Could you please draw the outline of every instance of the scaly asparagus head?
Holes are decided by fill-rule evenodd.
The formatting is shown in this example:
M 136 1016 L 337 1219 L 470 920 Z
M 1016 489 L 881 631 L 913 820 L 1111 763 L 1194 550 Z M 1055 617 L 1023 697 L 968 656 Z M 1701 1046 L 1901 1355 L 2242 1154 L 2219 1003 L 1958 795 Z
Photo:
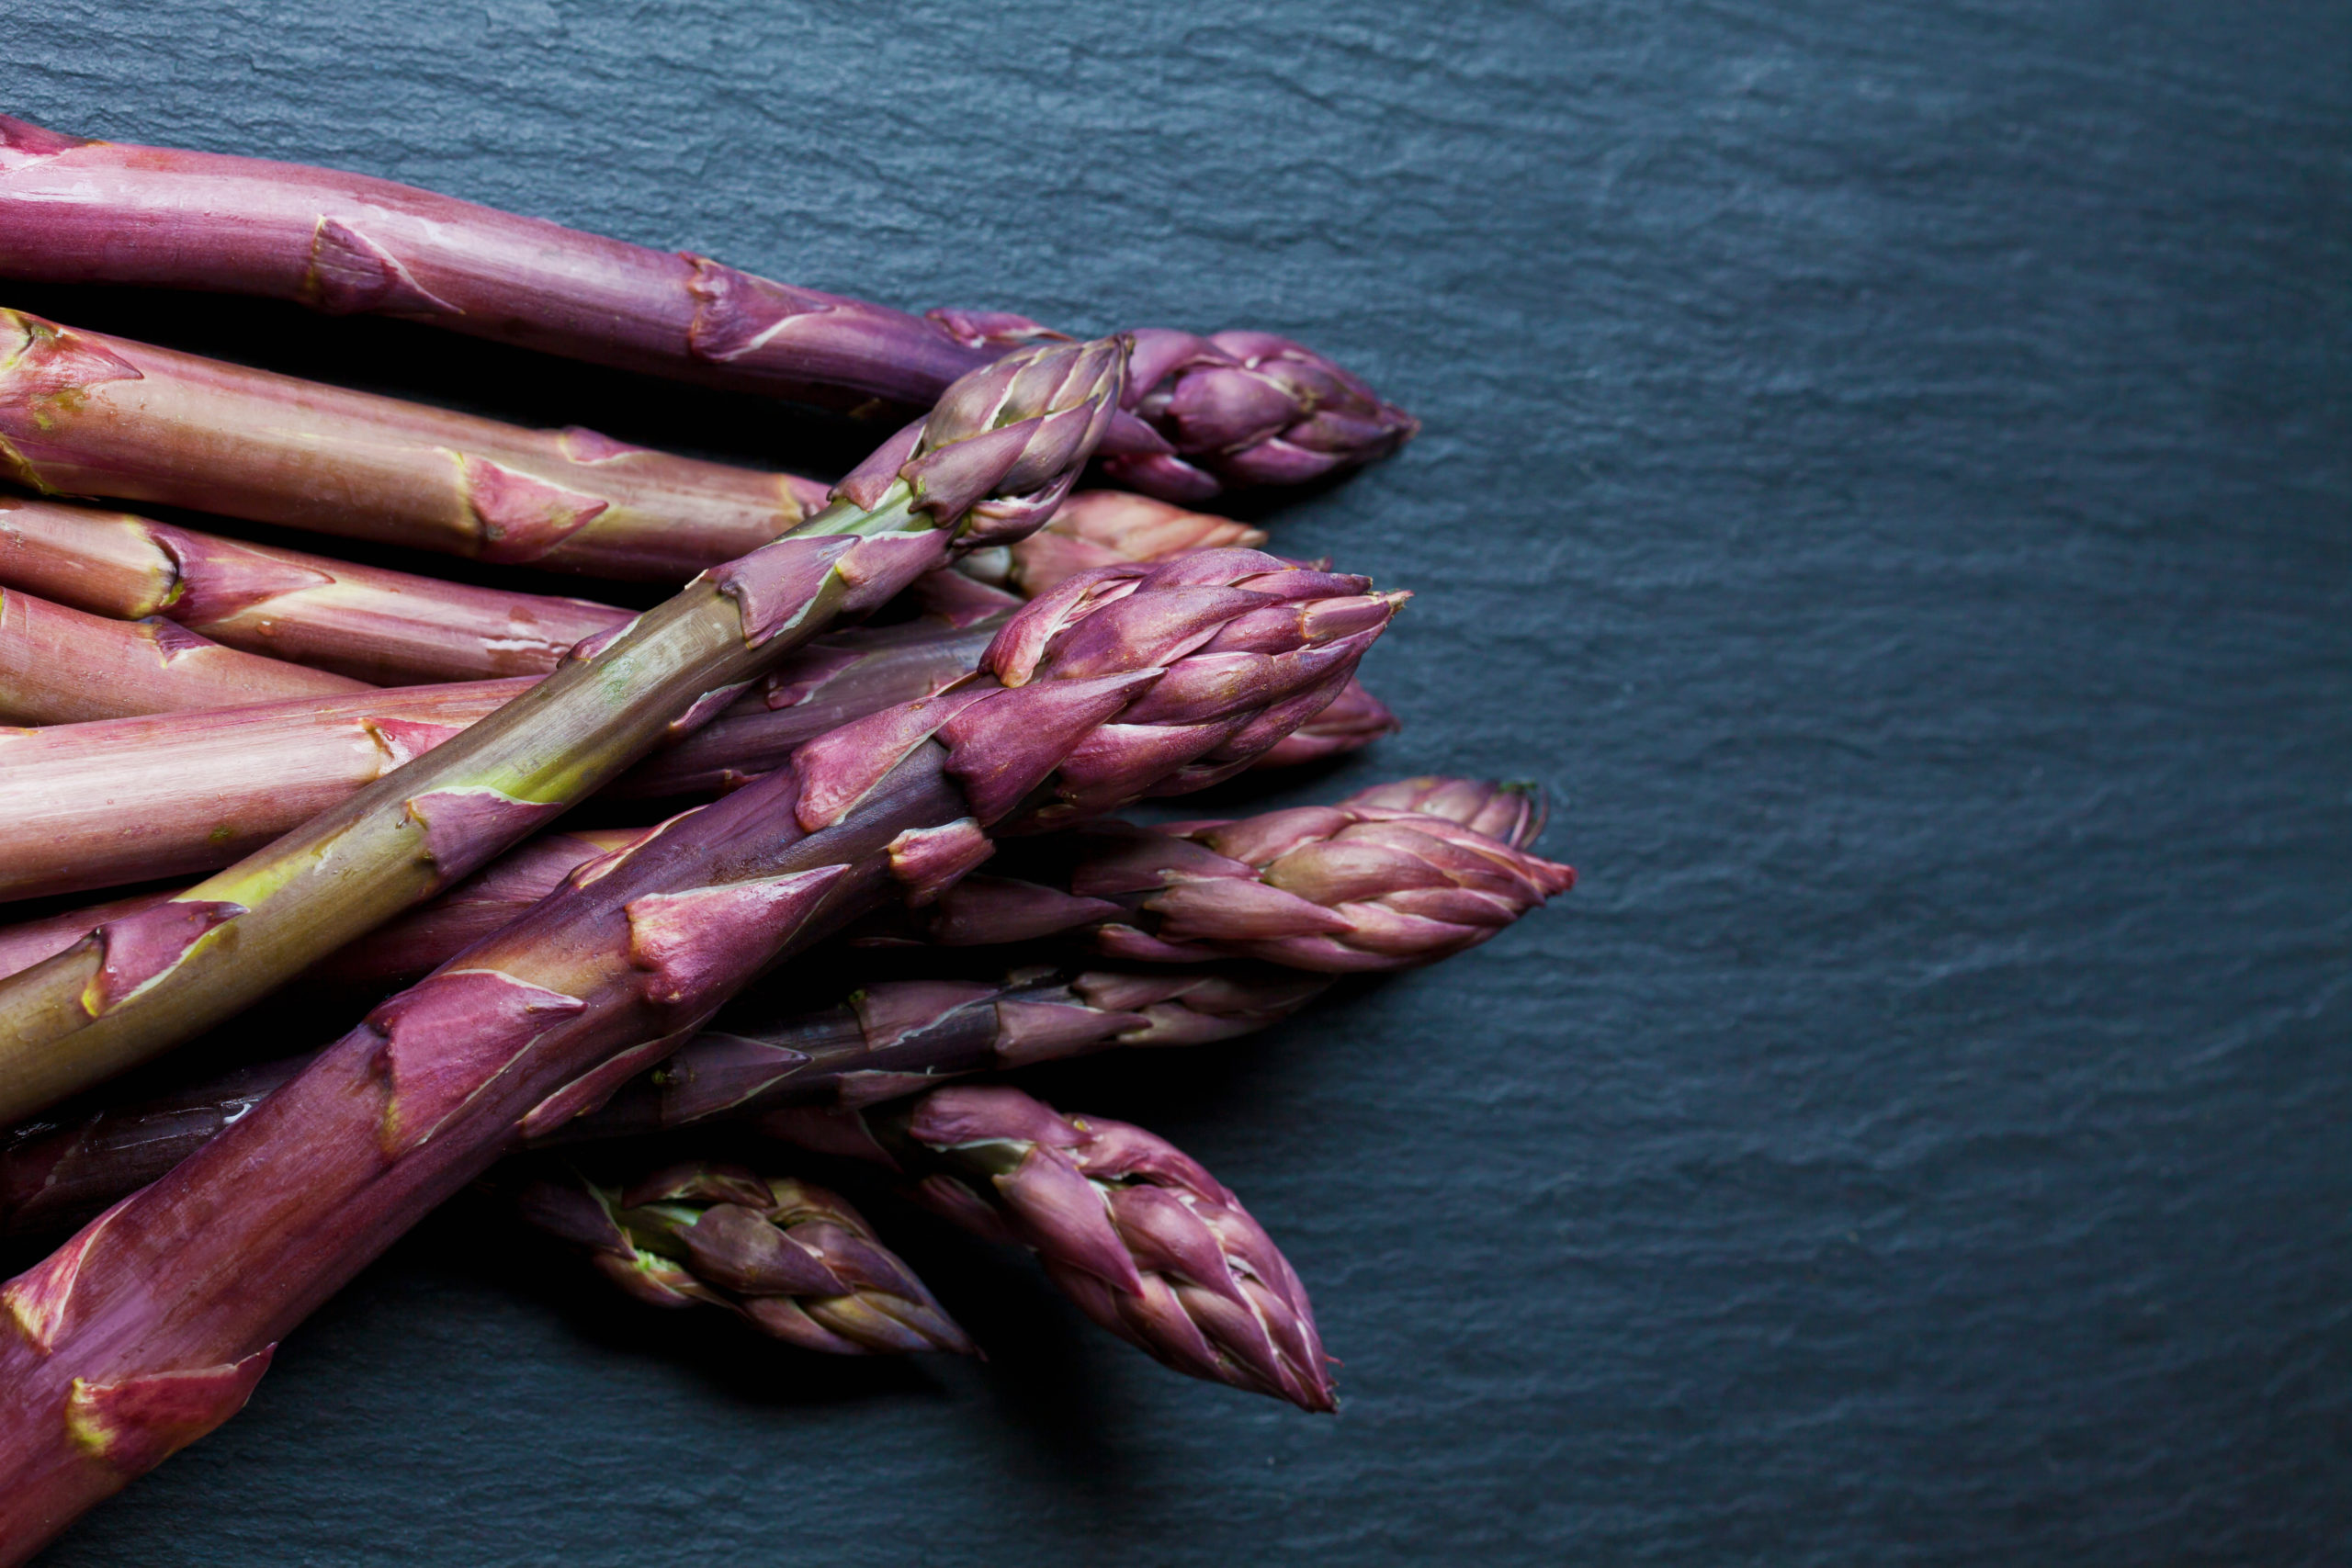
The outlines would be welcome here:
M 1330 1412 L 1337 1405 L 1307 1295 L 1288 1261 L 1230 1191 L 1170 1143 L 1129 1122 L 1062 1114 L 1023 1092 L 997 1084 L 938 1089 L 908 1106 L 858 1112 L 773 1111 L 759 1124 L 776 1136 L 821 1152 L 885 1160 L 916 1179 L 915 1194 L 934 1211 L 982 1236 L 1017 1241 L 1033 1248 L 1054 1280 L 1097 1323 L 1179 1371 L 1292 1402 L 1309 1411 Z
M 1382 971 L 1421 965 L 1482 942 L 1574 883 L 1574 871 L 1438 816 L 1353 805 L 1295 807 L 1239 821 L 1194 824 L 1153 832 L 1109 823 L 1089 832 L 1096 841 L 1071 876 L 1070 892 L 1080 897 L 1138 897 L 1136 922 L 1113 921 L 1098 929 L 1095 946 L 1106 954 L 1133 959 L 1192 961 L 1216 954 L 1253 957 L 1323 972 Z
M 1227 331 L 1204 338 L 1165 329 L 1139 331 L 1129 408 L 1167 445 L 1165 452 L 1106 454 L 1102 468 L 1117 482 L 1170 501 L 1198 502 L 1230 489 L 1301 483 L 1324 478 L 1388 456 L 1419 431 L 1418 422 L 1329 359 L 1288 339 L 1261 333 Z
M 839 1355 L 899 1354 L 933 1350 L 974 1353 L 973 1343 L 902 1260 L 882 1246 L 863 1216 L 843 1199 L 819 1186 L 729 1165 L 698 1162 L 671 1166 L 623 1187 L 605 1186 L 578 1174 L 533 1179 L 515 1195 L 515 1209 L 526 1222 L 586 1251 L 591 1265 L 625 1293 L 659 1307 L 710 1304 L 733 1313 L 760 1332 L 807 1349 Z
M 1423 777 L 1363 792 L 1337 806 L 1286 808 L 1247 818 L 1141 827 L 1115 820 L 1090 824 L 1037 853 L 1067 863 L 1049 881 L 995 875 L 967 876 L 923 912 L 881 915 L 863 928 L 861 940 L 888 944 L 910 931 L 944 945 L 976 945 L 1088 931 L 1095 951 L 1126 960 L 1189 963 L 1224 954 L 1328 973 L 1391 970 L 1426 964 L 1477 944 L 1574 884 L 1574 871 L 1524 850 L 1544 826 L 1543 798 L 1529 786 Z M 1396 798 L 1426 809 L 1401 809 L 1370 802 Z

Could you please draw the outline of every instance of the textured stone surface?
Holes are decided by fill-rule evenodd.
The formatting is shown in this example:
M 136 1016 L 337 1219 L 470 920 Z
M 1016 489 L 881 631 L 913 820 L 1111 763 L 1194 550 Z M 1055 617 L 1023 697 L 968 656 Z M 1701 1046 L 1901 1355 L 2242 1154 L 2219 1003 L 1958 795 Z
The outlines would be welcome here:
M 1335 1420 L 1181 1381 L 1082 1324 L 1028 1269 L 877 1204 L 875 1213 L 991 1353 L 988 1365 L 843 1366 L 525 1275 L 525 1253 L 468 1212 L 437 1219 L 285 1346 L 246 1412 L 79 1527 L 47 1561 L 95 1564 L 1328 1562 L 2324 1562 L 2352 1551 L 2352 550 L 2345 536 L 2352 449 L 2352 21 L 2340 5 L 1813 3 L 1044 6 L 417 2 L 398 7 L 17 0 L 0 74 L 6 108 L 66 130 L 334 163 L 902 305 L 1012 309 L 1068 328 L 1264 326 L 1327 349 L 1427 422 L 1405 457 L 1275 517 L 1276 543 L 1420 592 L 1366 671 L 1409 729 L 1292 800 L 1414 769 L 1535 774 L 1564 797 L 1548 846 L 1585 873 L 1561 906 L 1445 968 L 1356 991 L 1254 1043 L 1080 1066 L 1037 1080 L 1055 1103 L 1146 1121 L 1229 1181 L 1298 1263 L 1343 1368 Z M 24 289 L 10 299 L 65 319 L 628 440 L 843 468 L 856 452 L 739 400 L 541 367 L 413 327 L 248 306 Z

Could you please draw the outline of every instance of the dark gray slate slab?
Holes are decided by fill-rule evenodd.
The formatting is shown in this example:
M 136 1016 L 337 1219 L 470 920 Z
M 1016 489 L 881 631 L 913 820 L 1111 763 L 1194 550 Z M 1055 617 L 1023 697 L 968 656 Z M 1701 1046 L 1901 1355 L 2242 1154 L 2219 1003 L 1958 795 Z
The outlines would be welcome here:
M 2352 554 L 2345 534 L 2352 431 L 2352 14 L 2338 5 L 1770 4 L 948 6 L 19 0 L 0 21 L 6 107 L 62 129 L 345 165 L 898 303 L 1007 307 L 1072 326 L 1270 326 L 1327 348 L 1420 412 L 1429 433 L 1401 459 L 1279 516 L 1283 547 L 1334 555 L 1421 594 L 1368 670 L 1411 730 L 1296 799 L 1408 770 L 1532 774 L 1565 802 L 1552 844 L 1588 876 L 1565 906 L 1445 969 L 1373 987 L 1254 1046 L 1061 1074 L 1064 1104 L 1149 1120 L 1231 1179 L 1292 1251 L 1345 1364 L 1346 1410 L 1324 1421 L 1170 1376 L 1080 1325 L 1025 1267 L 914 1230 L 907 1240 L 996 1354 L 986 1367 L 811 1365 L 696 1322 L 571 1302 L 466 1213 L 430 1224 L 288 1344 L 247 1414 L 78 1528 L 47 1560 L 64 1564 L 1351 1562 L 2328 1562 L 2352 1552 Z M 238 306 L 61 291 L 43 306 L 182 343 L 533 418 L 780 461 L 807 442 L 751 404 L 539 367 L 413 329 Z

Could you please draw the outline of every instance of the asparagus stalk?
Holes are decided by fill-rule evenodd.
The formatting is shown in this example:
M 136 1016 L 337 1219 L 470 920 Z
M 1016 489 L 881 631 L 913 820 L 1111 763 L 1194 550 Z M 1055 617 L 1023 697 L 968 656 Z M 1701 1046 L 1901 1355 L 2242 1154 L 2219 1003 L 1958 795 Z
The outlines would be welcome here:
M 1271 1239 L 1229 1190 L 1172 1145 L 1133 1124 L 1093 1117 L 1066 1117 L 1016 1089 L 988 1085 L 946 1087 L 908 1105 L 865 1111 L 773 1112 L 760 1123 L 774 1135 L 822 1153 L 866 1155 L 918 1178 L 915 1193 L 936 1212 L 983 1236 L 1017 1241 L 1034 1248 L 1050 1277 L 1097 1323 L 1178 1371 L 1289 1401 L 1313 1412 L 1337 1409 L 1325 1356 L 1304 1286 Z
M 1015 315 L 935 310 L 924 318 L 754 276 L 698 255 L 652 251 L 377 179 L 266 161 L 86 141 L 0 116 L 0 274 L 17 278 L 190 288 L 294 300 L 328 312 L 390 314 L 581 359 L 753 391 L 924 406 L 952 380 L 1012 348 L 1059 335 Z M 1311 480 L 1390 454 L 1416 431 L 1415 422 L 1320 355 L 1269 333 L 1139 331 L 1127 417 L 1109 434 L 1105 467 L 1126 487 L 1193 502 L 1229 488 Z
M 1057 843 L 1036 846 L 1022 876 L 973 875 L 925 908 L 877 916 L 860 929 L 865 940 L 881 944 L 920 940 L 954 946 L 1080 933 L 1095 952 L 1124 960 L 1189 963 L 1214 956 L 1252 957 L 1297 968 L 1333 973 L 1393 970 L 1426 964 L 1482 942 L 1524 913 L 1573 886 L 1574 871 L 1518 847 L 1540 829 L 1543 816 L 1525 787 L 1424 779 L 1366 793 L 1389 799 L 1422 787 L 1420 802 L 1453 815 L 1399 809 L 1354 797 L 1337 806 L 1287 808 L 1248 818 L 1142 828 L 1118 821 L 1088 825 Z M 1464 826 L 1465 819 L 1484 821 L 1501 836 Z
M 121 513 L 52 502 L 0 496 L 0 586 L 24 590 L 83 611 L 129 621 L 160 615 L 222 645 L 378 683 L 394 685 L 549 673 L 576 643 L 626 623 L 632 612 L 577 599 L 481 588 L 238 541 Z
M 740 999 L 663 1062 L 628 1080 L 605 1105 L 550 1129 L 534 1143 L 569 1145 L 667 1132 L 717 1119 L 747 1117 L 787 1105 L 855 1108 L 971 1073 L 1024 1066 L 1114 1047 L 1195 1045 L 1243 1036 L 1287 1018 L 1329 987 L 1330 978 L 1246 963 L 1084 970 L 1027 965 L 997 981 L 899 979 L 862 986 L 840 1007 L 785 1014 L 749 997 Z M 43 1114 L 0 1132 L 0 1235 L 63 1234 L 167 1173 L 314 1059 L 306 1054 L 243 1066 L 132 1100 L 104 1100 Z
M 795 1179 L 765 1177 L 741 1167 L 697 1161 L 668 1167 L 623 1186 L 603 1186 L 578 1174 L 533 1179 L 515 1195 L 514 1208 L 526 1222 L 585 1252 L 592 1266 L 620 1291 L 651 1305 L 674 1308 L 704 1303 L 729 1311 L 760 1332 L 807 1349 L 839 1355 L 897 1354 L 937 1349 L 973 1354 L 974 1345 L 904 1262 L 883 1247 L 861 1214 L 837 1193 Z
M 125 716 L 215 708 L 272 700 L 334 695 L 368 689 L 364 682 L 221 646 L 161 616 L 129 622 L 94 615 L 15 590 L 0 588 L 0 722 L 38 725 L 68 724 Z
M 543 432 L 186 355 L 0 309 L 0 475 L 33 491 L 170 504 L 493 561 L 619 578 L 677 580 L 753 550 L 799 524 L 824 502 L 824 487 L 808 480 L 676 457 L 627 446 L 586 429 Z
M 691 728 L 841 613 L 867 613 L 945 557 L 951 534 L 982 546 L 1025 531 L 1060 502 L 1097 439 L 1122 376 L 1125 344 L 1109 340 L 1079 347 L 1053 345 L 1006 357 L 954 388 L 931 416 L 896 435 L 841 486 L 837 502 L 792 535 L 703 577 L 627 627 L 580 648 L 573 661 L 457 739 L 405 764 L 300 829 L 168 902 L 110 923 L 74 948 L 0 983 L 0 1119 L 12 1120 L 147 1058 L 230 1015 L 375 925 L 456 881 L 599 786 L 663 738 Z
M 1402 596 L 1367 594 L 1363 580 L 1303 570 L 1250 551 L 1217 551 L 1154 568 L 1107 568 L 1072 579 L 1015 616 L 970 682 L 846 727 L 803 747 L 793 763 L 574 875 L 555 896 L 397 998 L 171 1174 L 94 1222 L 0 1297 L 0 1561 L 20 1562 L 79 1513 L 240 1409 L 285 1332 L 425 1212 L 478 1174 L 516 1138 L 567 1122 L 677 1046 L 747 979 L 877 900 L 932 894 L 987 853 L 989 827 L 1049 828 L 1148 793 L 1198 787 L 1229 775 L 1330 697 Z

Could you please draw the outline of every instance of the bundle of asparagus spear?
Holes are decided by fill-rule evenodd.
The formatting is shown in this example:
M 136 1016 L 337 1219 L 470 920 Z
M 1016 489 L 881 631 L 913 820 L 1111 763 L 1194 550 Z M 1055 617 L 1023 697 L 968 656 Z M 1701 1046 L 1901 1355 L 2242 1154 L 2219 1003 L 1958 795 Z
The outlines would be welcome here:
M 1048 1108 L 1003 1075 L 1110 1046 L 1192 1046 L 1271 1027 L 1349 975 L 1423 964 L 1479 943 L 1573 880 L 1531 850 L 1545 814 L 1532 789 L 1459 779 L 1405 779 L 1324 806 L 1145 827 L 1111 817 L 1123 806 L 1359 749 L 1396 727 L 1353 671 L 1407 595 L 1265 550 L 1261 530 L 1193 510 L 1231 491 L 1317 480 L 1395 452 L 1414 422 L 1318 354 L 1267 333 L 1140 329 L 1087 342 L 995 311 L 900 312 L 363 177 L 238 158 L 89 141 L 0 117 L 0 276 L 257 294 L 331 312 L 377 311 L 591 362 L 907 421 L 833 483 L 646 451 L 582 428 L 540 432 L 206 359 L 0 308 L 0 1230 L 56 1247 L 0 1289 L 0 1562 L 20 1562 L 86 1508 L 241 1409 L 285 1333 L 435 1206 L 469 1189 L 579 1254 L 578 1278 L 829 1354 L 971 1351 L 971 1340 L 857 1206 L 817 1179 L 888 1187 L 978 1235 L 1027 1247 L 1084 1314 L 1178 1371 L 1327 1411 L 1336 1396 L 1304 1284 L 1238 1198 L 1144 1128 Z M 253 523 L 472 558 L 465 583 L 252 540 Z M 349 1024 L 342 1038 L 293 1055 L 255 1043 L 246 1010 L 284 990 Z M 673 590 L 651 610 L 495 585 L 523 566 Z M 220 529 L 105 509 L 121 502 L 213 513 Z M 159 1061 L 202 1037 L 209 1072 Z

